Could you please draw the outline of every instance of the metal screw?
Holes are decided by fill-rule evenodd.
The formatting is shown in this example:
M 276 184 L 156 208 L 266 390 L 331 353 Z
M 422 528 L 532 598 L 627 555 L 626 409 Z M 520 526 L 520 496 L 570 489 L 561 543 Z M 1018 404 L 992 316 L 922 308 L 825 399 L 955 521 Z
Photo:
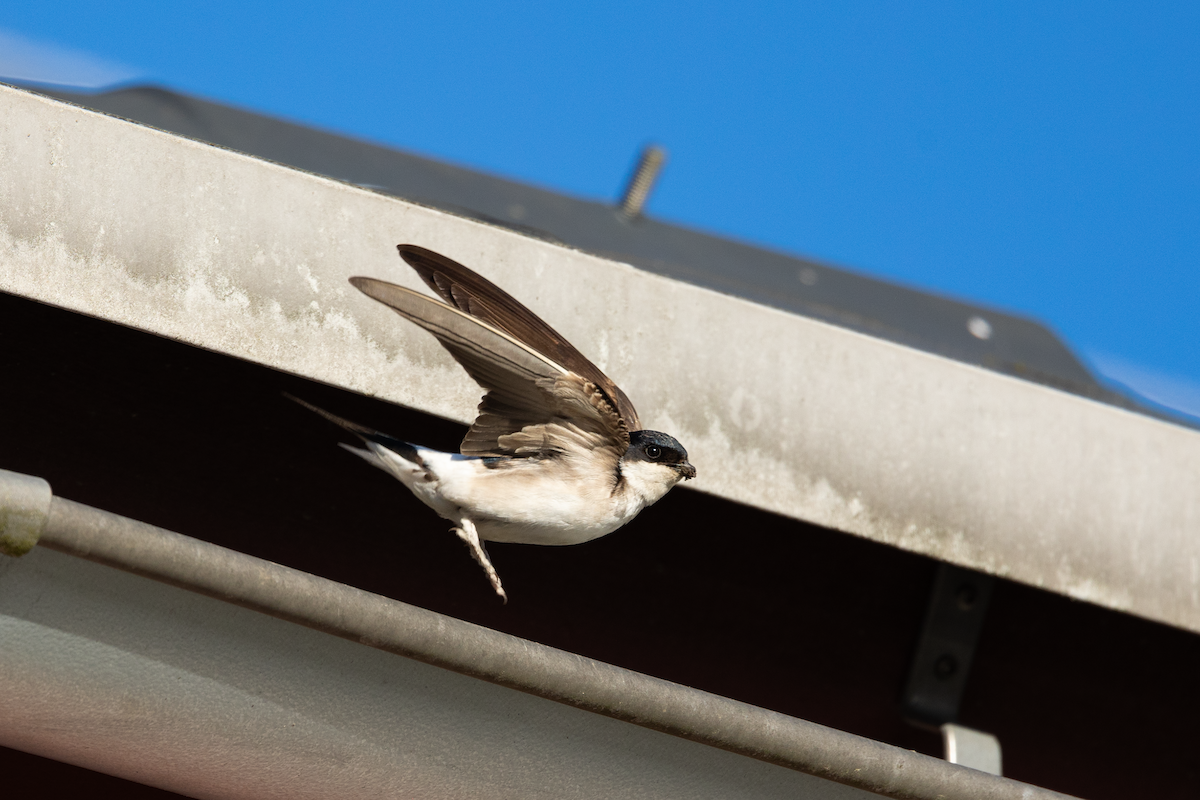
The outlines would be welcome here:
M 967 327 L 970 334 L 981 340 L 986 340 L 990 339 L 993 333 L 993 329 L 990 323 L 982 317 L 977 315 L 969 318 L 967 322 Z
M 619 203 L 620 212 L 629 220 L 634 220 L 641 216 L 642 210 L 666 159 L 666 150 L 655 145 L 648 145 L 643 149 L 636 167 L 627 185 Z
M 954 657 L 948 654 L 944 654 L 937 659 L 934 664 L 934 673 L 937 678 L 945 680 L 953 676 L 958 671 L 958 662 Z

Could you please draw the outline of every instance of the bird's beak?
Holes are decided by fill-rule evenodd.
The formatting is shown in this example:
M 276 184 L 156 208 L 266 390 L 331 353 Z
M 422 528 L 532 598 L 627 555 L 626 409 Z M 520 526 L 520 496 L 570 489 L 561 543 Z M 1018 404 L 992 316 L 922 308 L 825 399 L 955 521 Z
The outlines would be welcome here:
M 696 468 L 689 462 L 686 461 L 676 465 L 675 467 L 684 479 L 691 479 L 696 477 Z

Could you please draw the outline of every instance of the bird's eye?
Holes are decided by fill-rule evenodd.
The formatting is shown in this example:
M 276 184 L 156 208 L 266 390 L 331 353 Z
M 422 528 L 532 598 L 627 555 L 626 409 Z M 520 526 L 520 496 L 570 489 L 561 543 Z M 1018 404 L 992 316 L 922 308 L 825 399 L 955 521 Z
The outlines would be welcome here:
M 662 451 L 660 447 L 656 445 L 648 445 L 645 449 L 646 456 L 652 460 L 657 460 L 662 456 Z

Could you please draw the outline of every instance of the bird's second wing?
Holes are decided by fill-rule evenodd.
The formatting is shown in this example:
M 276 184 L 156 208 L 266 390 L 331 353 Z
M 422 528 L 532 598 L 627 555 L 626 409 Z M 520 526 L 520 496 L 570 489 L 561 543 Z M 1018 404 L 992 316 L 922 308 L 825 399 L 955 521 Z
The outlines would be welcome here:
M 502 289 L 468 268 L 438 253 L 415 245 L 401 244 L 397 248 L 401 256 L 435 292 L 451 305 L 509 335 L 590 382 L 608 397 L 610 404 L 623 419 L 628 430 L 637 430 L 641 426 L 635 407 L 620 388 L 567 340 L 534 313 Z
M 477 383 L 487 390 L 478 410 L 478 417 L 464 439 L 461 449 L 464 455 L 525 457 L 556 454 L 567 449 L 564 444 L 593 447 L 610 447 L 622 453 L 628 444 L 628 431 L 610 400 L 593 382 L 574 373 L 505 332 L 461 310 L 407 288 L 369 278 L 357 277 L 349 279 L 356 288 L 432 333 Z

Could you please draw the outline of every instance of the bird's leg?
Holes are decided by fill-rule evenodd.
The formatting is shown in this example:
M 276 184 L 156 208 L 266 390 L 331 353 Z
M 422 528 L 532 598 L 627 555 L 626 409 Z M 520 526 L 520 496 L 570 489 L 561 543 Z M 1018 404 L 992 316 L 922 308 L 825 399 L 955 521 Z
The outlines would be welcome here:
M 459 538 L 467 544 L 474 559 L 484 570 L 493 588 L 506 605 L 507 597 L 498 574 L 491 562 L 474 525 L 470 519 L 462 518 L 461 526 L 451 529 Z

